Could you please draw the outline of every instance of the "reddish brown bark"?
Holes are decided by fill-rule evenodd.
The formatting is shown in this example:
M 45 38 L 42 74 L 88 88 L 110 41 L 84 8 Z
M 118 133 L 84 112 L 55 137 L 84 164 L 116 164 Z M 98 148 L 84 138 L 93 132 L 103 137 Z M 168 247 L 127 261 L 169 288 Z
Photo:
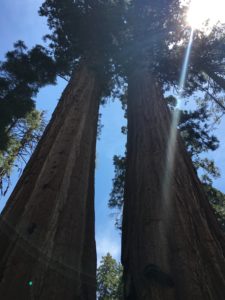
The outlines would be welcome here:
M 82 64 L 67 86 L 40 143 L 25 169 L 4 210 L 1 215 L 0 224 L 0 299 L 8 300 L 17 299 L 53 300 L 95 299 L 96 283 L 96 255 L 94 231 L 94 178 L 96 137 L 98 113 L 100 94 L 100 84 L 95 73 Z
M 122 243 L 122 262 L 124 266 L 125 286 L 125 299 L 182 300 L 223 300 L 225 293 L 225 240 L 202 189 L 190 159 L 179 136 L 175 137 L 174 163 L 170 173 L 167 168 L 173 160 L 168 161 L 168 146 L 171 124 L 171 115 L 162 96 L 161 89 L 154 77 L 146 71 L 137 71 L 129 78 L 128 91 L 128 133 L 127 156 L 127 171 L 126 175 Z

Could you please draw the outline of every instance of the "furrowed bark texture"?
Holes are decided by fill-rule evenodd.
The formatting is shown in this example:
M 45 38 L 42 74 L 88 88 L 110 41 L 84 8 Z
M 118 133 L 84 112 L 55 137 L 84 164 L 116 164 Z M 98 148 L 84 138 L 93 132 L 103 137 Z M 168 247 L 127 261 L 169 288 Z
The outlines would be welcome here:
M 0 226 L 0 299 L 8 300 L 17 299 L 29 300 L 96 299 L 96 257 L 94 225 L 94 176 L 96 137 L 98 113 L 100 94 L 100 86 L 96 74 L 86 67 L 84 62 L 78 69 L 66 88 L 49 124 L 37 148 L 24 171 L 5 208 L 1 215 Z
M 224 256 L 225 242 L 224 238 L 202 189 L 190 159 L 179 136 L 175 136 L 175 147 L 172 152 L 173 158 L 168 154 L 168 145 L 172 121 L 170 112 L 162 95 L 161 89 L 154 78 L 146 71 L 137 71 L 129 77 L 128 88 L 128 123 L 127 168 L 125 190 L 122 242 L 122 262 L 124 267 L 125 287 L 125 299 L 184 300 L 223 300 L 225 296 L 225 260 Z

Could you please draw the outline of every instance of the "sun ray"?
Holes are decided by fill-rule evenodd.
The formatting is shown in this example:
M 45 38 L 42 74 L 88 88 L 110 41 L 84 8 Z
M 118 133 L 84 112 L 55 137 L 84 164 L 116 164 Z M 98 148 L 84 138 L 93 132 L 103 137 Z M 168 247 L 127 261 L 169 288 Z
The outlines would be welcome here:
M 181 99 L 184 91 L 186 78 L 187 76 L 191 51 L 193 41 L 194 29 L 190 31 L 189 43 L 188 43 L 184 58 L 180 76 L 178 100 L 176 108 L 173 112 L 172 116 L 170 129 L 167 148 L 166 164 L 165 169 L 162 188 L 162 198 L 164 202 L 163 212 L 167 217 L 168 221 L 170 217 L 170 200 L 171 184 L 173 175 L 174 167 L 174 162 L 176 149 L 177 135 L 177 129 L 180 119 L 180 115 Z

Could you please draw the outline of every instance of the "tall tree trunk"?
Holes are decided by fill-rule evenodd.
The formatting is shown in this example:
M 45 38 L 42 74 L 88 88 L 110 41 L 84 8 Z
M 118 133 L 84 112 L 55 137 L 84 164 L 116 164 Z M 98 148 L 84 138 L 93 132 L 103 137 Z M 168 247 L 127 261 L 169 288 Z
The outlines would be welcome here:
M 0 226 L 0 299 L 8 300 L 17 299 L 29 300 L 96 299 L 96 255 L 94 225 L 94 176 L 96 139 L 98 112 L 101 90 L 100 83 L 95 73 L 83 63 L 78 69 L 66 88 L 49 124 L 37 148 L 24 171 L 5 208 L 1 215 Z
M 127 162 L 123 222 L 122 247 L 122 262 L 124 266 L 125 290 L 125 299 L 184 300 L 223 300 L 225 293 L 225 240 L 207 200 L 205 196 L 190 159 L 179 136 L 174 135 L 174 151 L 168 151 L 169 140 L 171 136 L 172 121 L 170 112 L 162 95 L 161 88 L 152 75 L 143 70 L 136 71 L 129 77 L 128 88 L 128 129 Z

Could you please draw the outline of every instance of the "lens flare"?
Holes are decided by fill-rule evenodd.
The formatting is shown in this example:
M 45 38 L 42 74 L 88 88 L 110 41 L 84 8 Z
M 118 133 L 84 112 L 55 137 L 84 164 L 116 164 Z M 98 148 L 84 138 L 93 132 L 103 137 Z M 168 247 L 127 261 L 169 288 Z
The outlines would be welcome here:
M 34 284 L 33 283 L 32 281 L 29 281 L 28 284 L 30 287 Z

